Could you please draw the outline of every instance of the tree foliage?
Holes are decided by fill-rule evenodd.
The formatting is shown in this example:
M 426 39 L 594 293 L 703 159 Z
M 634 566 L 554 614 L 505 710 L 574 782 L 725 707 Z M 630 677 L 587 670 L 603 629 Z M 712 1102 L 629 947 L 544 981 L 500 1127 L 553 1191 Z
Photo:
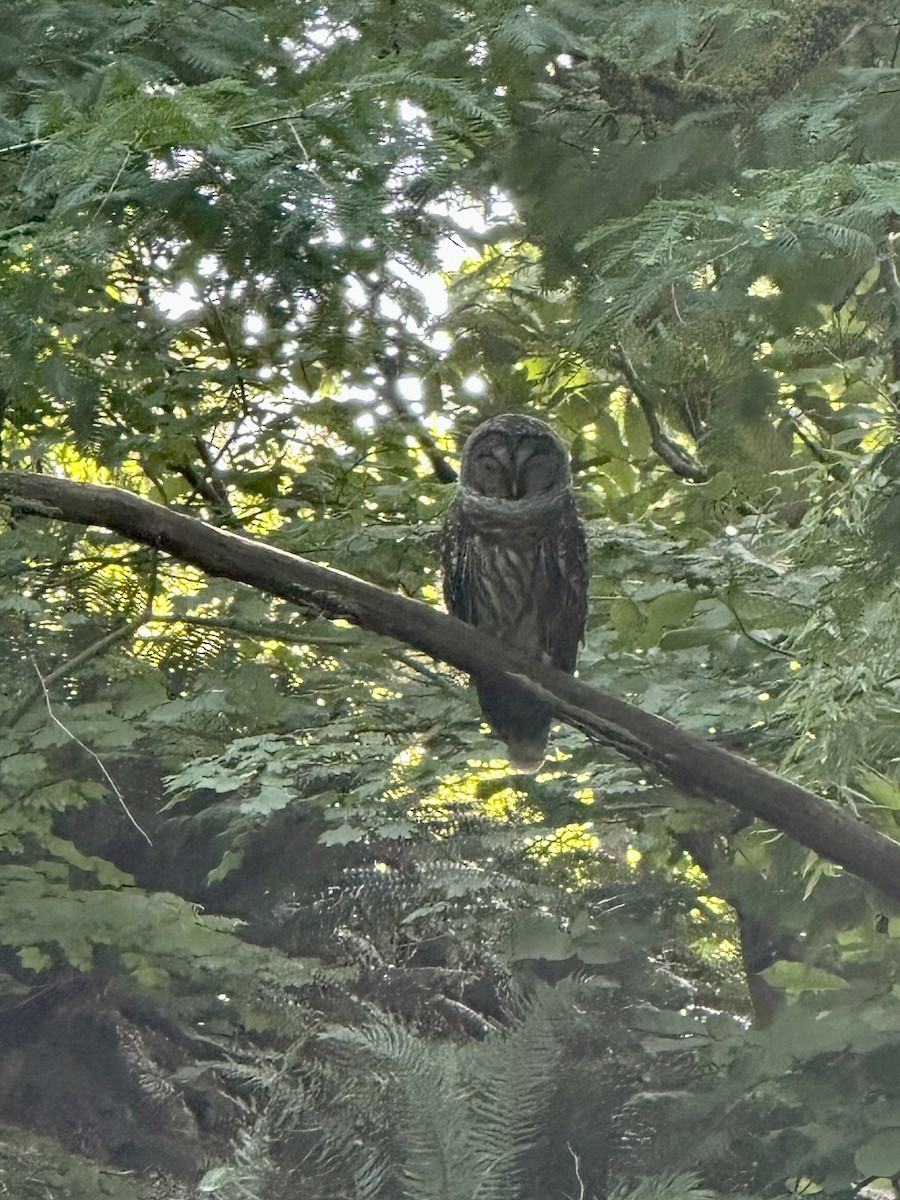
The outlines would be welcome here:
M 483 417 L 512 409 L 545 418 L 569 443 L 592 555 L 591 609 L 580 677 L 823 795 L 894 839 L 899 809 L 896 423 L 900 362 L 897 230 L 896 12 L 882 2 L 625 5 L 606 0 L 345 3 L 11 0 L 0 45 L 0 394 L 3 468 L 115 486 L 437 605 L 437 536 L 462 438 Z M 563 725 L 536 780 L 509 773 L 461 677 L 408 647 L 393 651 L 347 622 L 196 570 L 150 546 L 65 522 L 51 509 L 9 522 L 0 541 L 0 1168 L 9 1194 L 66 1196 L 365 1197 L 573 1196 L 644 1200 L 850 1192 L 899 1175 L 896 997 L 900 922 L 885 896 L 771 829 L 682 789 Z

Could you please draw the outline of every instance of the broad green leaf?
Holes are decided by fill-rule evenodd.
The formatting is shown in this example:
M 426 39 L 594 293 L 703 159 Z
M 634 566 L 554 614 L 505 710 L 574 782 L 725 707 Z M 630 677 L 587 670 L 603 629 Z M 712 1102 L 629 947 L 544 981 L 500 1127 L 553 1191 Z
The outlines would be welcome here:
M 801 962 L 781 961 L 762 971 L 762 975 L 772 986 L 791 994 L 799 995 L 807 991 L 829 991 L 846 989 L 849 985 L 846 980 L 828 971 L 810 966 Z
M 863 1177 L 892 1177 L 900 1170 L 900 1127 L 889 1127 L 881 1130 L 875 1134 L 857 1150 L 854 1159 L 857 1169 Z

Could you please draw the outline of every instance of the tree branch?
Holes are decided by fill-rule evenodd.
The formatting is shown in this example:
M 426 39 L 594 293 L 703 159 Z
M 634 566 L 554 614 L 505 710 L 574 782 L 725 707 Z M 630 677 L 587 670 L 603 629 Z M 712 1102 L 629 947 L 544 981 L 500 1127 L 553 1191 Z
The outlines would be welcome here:
M 451 483 L 457 481 L 457 473 L 441 452 L 435 440 L 426 427 L 423 420 L 415 416 L 400 394 L 398 384 L 404 368 L 404 357 L 401 350 L 396 355 L 384 355 L 379 364 L 384 381 L 380 391 L 383 400 L 392 406 L 399 420 L 408 428 L 432 466 L 436 479 L 442 483 Z
M 879 276 L 879 280 L 890 302 L 892 313 L 892 320 L 886 335 L 886 341 L 889 349 L 891 365 L 891 382 L 895 384 L 900 382 L 900 281 L 898 277 L 896 261 L 893 254 L 891 244 L 887 243 L 882 250 Z M 896 397 L 892 395 L 892 401 L 896 406 Z
M 506 672 L 511 686 L 541 697 L 558 717 L 642 766 L 652 768 L 685 793 L 711 800 L 723 801 L 772 826 L 900 901 L 900 845 L 834 804 L 702 738 L 542 663 L 535 663 L 478 630 L 423 603 L 251 539 L 203 523 L 122 490 L 40 475 L 0 471 L 0 488 L 15 512 L 47 517 L 49 505 L 59 519 L 83 525 L 98 525 L 167 552 L 210 573 L 254 586 L 333 619 L 342 618 L 372 632 L 395 639 L 469 673 Z
M 706 469 L 696 463 L 679 447 L 663 433 L 653 404 L 645 388 L 642 384 L 629 357 L 621 347 L 615 347 L 610 354 L 610 360 L 624 375 L 634 396 L 637 400 L 648 426 L 651 446 L 657 454 L 678 476 L 702 483 L 709 478 Z

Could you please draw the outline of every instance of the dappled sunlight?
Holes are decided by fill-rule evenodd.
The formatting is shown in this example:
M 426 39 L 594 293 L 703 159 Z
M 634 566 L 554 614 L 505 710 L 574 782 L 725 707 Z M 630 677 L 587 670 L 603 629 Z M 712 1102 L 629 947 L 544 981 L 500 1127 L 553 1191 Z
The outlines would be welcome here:
M 900 922 L 894 914 L 900 830 L 900 452 L 900 311 L 896 14 L 889 5 L 689 5 L 441 3 L 202 4 L 36 0 L 4 6 L 3 136 L 0 148 L 0 466 L 0 1175 L 11 1198 L 206 1194 L 212 1200 L 292 1200 L 301 1196 L 660 1200 L 815 1195 L 837 1200 L 900 1178 L 896 999 L 900 985 Z M 540 419 L 557 435 L 589 546 L 588 619 L 575 682 L 536 774 L 514 771 L 476 708 L 477 676 L 496 682 L 496 660 L 468 657 L 442 607 L 442 529 L 456 497 L 462 447 L 477 425 L 505 413 Z M 519 614 L 541 575 L 500 520 L 484 531 L 509 586 L 496 607 Z M 565 546 L 540 560 L 547 576 L 573 577 Z M 530 616 L 510 632 L 514 646 L 535 645 Z M 289 585 L 269 549 L 296 555 Z
M 416 810 L 421 817 L 429 821 L 455 821 L 459 814 L 467 810 L 499 824 L 528 825 L 540 819 L 540 811 L 528 804 L 527 793 L 506 783 L 511 771 L 506 763 L 497 762 L 471 763 L 478 768 L 467 775 L 456 774 L 443 777 L 436 789 L 418 800 Z
M 568 824 L 555 829 L 552 833 L 529 839 L 527 853 L 539 862 L 548 863 L 560 856 L 580 856 L 592 854 L 601 848 L 601 840 L 593 831 L 593 825 L 588 822 Z

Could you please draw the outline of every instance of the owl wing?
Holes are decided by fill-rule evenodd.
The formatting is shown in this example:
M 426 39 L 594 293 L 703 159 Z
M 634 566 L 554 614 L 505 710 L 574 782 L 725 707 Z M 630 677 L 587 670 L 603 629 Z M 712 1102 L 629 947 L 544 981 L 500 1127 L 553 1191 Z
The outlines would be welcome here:
M 554 665 L 563 670 L 571 672 L 575 667 L 579 645 L 582 641 L 586 624 L 589 575 L 587 545 L 584 526 L 578 515 L 573 500 L 569 497 L 551 553 L 554 560 L 548 564 L 550 577 L 554 580 L 542 626 L 542 645 Z
M 446 512 L 441 541 L 443 588 L 444 598 L 448 611 L 454 616 L 470 624 L 476 623 L 473 607 L 473 592 L 468 582 L 467 553 L 468 546 L 464 515 L 458 502 L 454 501 Z
M 511 632 L 521 634 L 522 627 L 510 626 L 510 616 L 516 605 L 498 606 L 498 596 L 510 596 L 494 576 L 510 564 L 504 549 L 488 544 L 487 550 L 458 503 L 454 502 L 447 511 L 441 541 L 444 597 L 449 613 L 474 626 L 481 627 L 515 644 L 518 639 Z M 486 672 L 472 677 L 478 694 L 483 716 L 498 737 L 507 744 L 507 752 L 511 765 L 528 773 L 537 770 L 543 760 L 552 717 L 544 703 L 510 688 L 504 677 Z M 535 648 L 533 644 L 521 648 L 534 653 Z M 534 564 L 533 553 L 528 560 Z M 510 560 L 515 568 L 517 559 Z

